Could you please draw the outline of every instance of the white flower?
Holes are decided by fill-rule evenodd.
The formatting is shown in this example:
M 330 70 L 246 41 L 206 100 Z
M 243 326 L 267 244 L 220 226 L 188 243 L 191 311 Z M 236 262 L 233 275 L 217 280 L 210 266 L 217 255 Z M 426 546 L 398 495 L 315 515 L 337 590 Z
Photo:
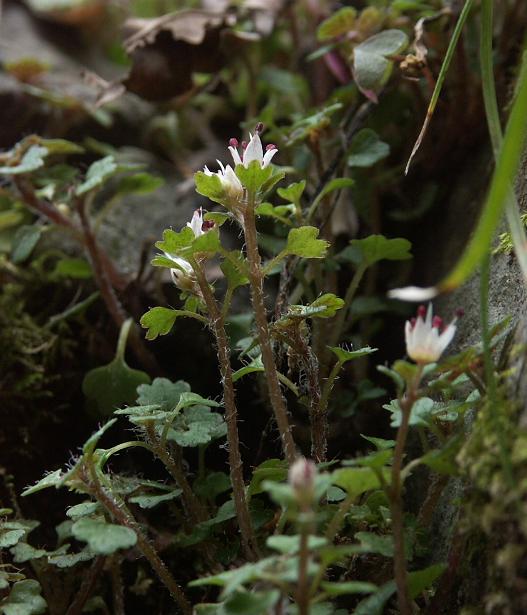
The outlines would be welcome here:
M 241 158 L 238 149 L 238 141 L 235 139 L 231 139 L 229 147 L 235 165 L 242 165 L 247 168 L 254 160 L 258 161 L 262 169 L 268 166 L 274 156 L 278 151 L 275 145 L 271 144 L 267 145 L 266 150 L 264 155 L 263 147 L 260 138 L 258 128 L 254 135 L 250 135 L 250 140 L 248 144 L 242 143 L 242 148 L 243 152 Z
M 195 284 L 195 280 L 192 266 L 187 260 L 181 257 L 164 252 L 165 256 L 174 263 L 175 267 L 170 270 L 173 282 L 176 286 L 182 290 L 192 290 Z M 215 224 L 203 220 L 203 216 L 202 207 L 194 211 L 191 221 L 186 224 L 193 232 L 195 237 L 199 237 L 209 231 Z
M 217 161 L 220 167 L 220 171 L 214 172 L 210 171 L 206 165 L 204 168 L 204 173 L 209 176 L 216 175 L 218 176 L 225 191 L 228 197 L 239 200 L 243 195 L 243 186 L 230 165 L 224 166 L 218 159 Z
M 442 319 L 438 316 L 432 316 L 432 305 L 430 303 L 427 310 L 425 306 L 419 306 L 416 317 L 405 323 L 405 336 L 407 352 L 408 356 L 416 362 L 424 364 L 434 362 L 438 360 L 443 352 L 452 340 L 455 334 L 457 317 L 453 319 L 451 323 L 444 327 Z

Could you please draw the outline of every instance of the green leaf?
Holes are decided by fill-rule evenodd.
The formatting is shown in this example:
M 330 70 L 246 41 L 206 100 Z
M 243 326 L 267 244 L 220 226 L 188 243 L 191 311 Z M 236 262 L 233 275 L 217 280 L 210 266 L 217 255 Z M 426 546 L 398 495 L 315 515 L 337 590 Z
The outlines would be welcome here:
M 97 502 L 87 501 L 70 507 L 66 512 L 66 516 L 72 519 L 76 520 L 81 517 L 89 516 L 100 510 L 100 506 Z
M 19 540 L 25 536 L 27 532 L 27 528 L 15 521 L 11 522 L 5 522 L 0 524 L 0 548 L 8 548 L 17 544 Z
M 182 394 L 191 390 L 189 384 L 181 380 L 173 382 L 166 378 L 155 378 L 151 384 L 143 384 L 139 386 L 137 390 L 138 396 L 137 400 L 139 404 L 146 406 L 151 405 L 159 406 L 165 412 L 172 412 L 176 407 Z
M 149 173 L 144 172 L 142 173 L 138 173 L 121 179 L 117 187 L 116 192 L 120 194 L 147 194 L 156 190 L 165 183 L 163 178 L 154 176 Z
M 333 472 L 333 483 L 342 488 L 350 495 L 358 496 L 365 492 L 381 487 L 379 479 L 374 471 L 369 468 L 343 468 Z M 388 474 L 386 477 L 389 478 Z
M 28 173 L 36 170 L 43 166 L 44 166 L 44 159 L 48 154 L 47 148 L 37 145 L 32 145 L 24 154 L 22 158 L 18 164 L 11 166 L 4 166 L 0 167 L 0 174 L 9 175 Z
M 393 67 L 393 62 L 388 57 L 401 53 L 408 44 L 408 37 L 402 30 L 389 29 L 374 35 L 355 47 L 353 57 L 353 75 L 357 85 L 364 95 L 377 103 L 377 95 L 388 80 Z
M 167 493 L 160 494 L 154 495 L 150 494 L 146 495 L 139 495 L 129 498 L 129 502 L 136 504 L 141 508 L 146 509 L 150 509 L 155 507 L 162 503 L 176 499 L 182 493 L 181 489 L 175 489 Z
M 75 195 L 81 196 L 96 188 L 98 188 L 103 184 L 111 177 L 117 173 L 126 170 L 135 169 L 139 165 L 129 164 L 118 164 L 113 156 L 109 155 L 91 164 L 86 174 L 85 181 L 76 188 Z
M 264 216 L 273 218 L 284 224 L 291 225 L 291 222 L 289 216 L 295 212 L 295 207 L 293 204 L 273 206 L 271 203 L 265 202 L 256 207 L 255 212 L 258 216 Z
M 284 188 L 278 188 L 277 193 L 280 197 L 289 202 L 294 204 L 298 204 L 304 191 L 306 184 L 306 180 L 301 180 L 300 182 L 292 183 L 288 186 Z
M 268 590 L 264 592 L 250 591 L 239 591 L 233 594 L 224 602 L 222 611 L 224 615 L 264 615 L 270 612 L 280 598 L 280 591 L 276 590 Z
M 196 393 L 190 392 L 182 392 L 179 400 L 177 405 L 175 409 L 177 411 L 192 406 L 200 405 L 210 407 L 221 407 L 221 404 L 215 401 L 208 398 L 204 398 L 200 395 Z
M 73 536 L 77 539 L 88 543 L 90 550 L 97 554 L 104 555 L 110 555 L 121 549 L 127 549 L 135 545 L 137 541 L 137 537 L 135 533 L 132 529 L 125 527 L 108 523 L 101 520 L 86 518 L 82 518 L 73 524 L 72 529 Z
M 368 346 L 357 350 L 351 351 L 345 349 L 341 347 L 333 347 L 327 346 L 337 357 L 338 361 L 342 364 L 344 364 L 349 361 L 366 356 L 375 352 L 379 349 L 376 348 L 372 348 Z
M 390 151 L 389 145 L 381 140 L 375 131 L 366 127 L 360 131 L 353 137 L 349 152 L 348 161 L 348 165 L 352 167 L 358 167 L 363 168 L 372 166 L 389 155 Z
M 331 596 L 337 596 L 351 594 L 371 593 L 377 590 L 377 586 L 371 583 L 360 581 L 350 581 L 346 582 L 322 582 L 321 586 L 325 593 Z
M 380 554 L 386 557 L 393 557 L 394 550 L 393 539 L 393 535 L 385 535 L 383 536 L 369 532 L 357 532 L 354 538 L 361 542 L 361 547 L 367 552 Z
M 4 615 L 39 615 L 43 613 L 47 610 L 47 606 L 46 602 L 41 595 L 41 586 L 36 580 L 30 579 L 26 579 L 17 582 L 13 585 L 8 596 L 0 601 L 0 612 Z
M 24 262 L 28 258 L 41 237 L 42 231 L 42 226 L 38 225 L 21 225 L 16 231 L 12 239 L 11 260 L 15 264 L 19 264 Z
M 91 560 L 95 557 L 95 554 L 90 551 L 87 548 L 77 553 L 53 554 L 48 556 L 47 563 L 55 566 L 60 569 L 72 567 L 79 563 Z
M 91 435 L 85 443 L 83 447 L 83 451 L 84 455 L 88 456 L 92 455 L 100 439 L 104 434 L 107 431 L 118 421 L 114 418 L 109 420 L 104 424 L 95 432 Z
M 396 443 L 395 440 L 384 439 L 360 434 L 362 438 L 366 439 L 368 441 L 373 444 L 379 450 L 385 450 L 389 449 L 394 448 Z
M 329 318 L 335 315 L 337 310 L 341 309 L 344 305 L 344 300 L 331 293 L 326 293 L 318 298 L 309 305 L 292 305 L 288 306 L 288 310 L 286 316 L 281 319 L 285 324 L 292 318 L 299 318 L 303 319 L 308 318 Z
M 381 260 L 406 260 L 412 258 L 410 251 L 411 244 L 408 240 L 401 238 L 388 239 L 382 235 L 371 235 L 363 239 L 355 239 L 350 242 L 351 247 L 357 254 L 363 263 L 370 266 Z
M 265 491 L 262 486 L 262 481 L 271 481 L 280 482 L 286 479 L 288 471 L 286 461 L 279 459 L 269 459 L 258 466 L 253 472 L 252 478 L 248 489 L 248 493 L 251 497 Z
M 435 408 L 435 403 L 431 398 L 424 397 L 417 400 L 414 404 L 411 411 L 409 426 L 428 426 L 433 417 Z M 383 408 L 387 410 L 391 413 L 391 427 L 399 427 L 401 423 L 402 413 L 398 400 L 393 400 L 388 404 L 383 405 Z
M 323 42 L 346 34 L 355 28 L 356 24 L 356 17 L 357 13 L 355 9 L 351 7 L 344 7 L 337 11 L 321 23 L 317 30 L 317 37 L 318 41 Z
M 220 266 L 227 280 L 228 286 L 233 290 L 238 287 L 249 283 L 248 276 L 245 275 L 244 270 L 246 267 L 245 260 L 240 252 L 236 251 L 229 252 L 230 258 L 225 259 Z M 240 266 L 237 266 L 238 262 Z
M 184 409 L 181 413 L 175 420 L 168 432 L 168 439 L 176 442 L 179 446 L 186 447 L 192 447 L 200 445 L 207 444 L 215 439 L 225 436 L 226 432 L 226 426 L 222 416 L 212 411 L 209 407 L 203 406 L 193 406 Z
M 353 612 L 353 615 L 382 615 L 385 604 L 396 591 L 396 586 L 395 581 L 390 581 L 383 585 L 374 593 L 369 597 L 361 601 Z
M 300 549 L 300 543 L 301 539 L 300 535 L 272 535 L 267 538 L 266 545 L 270 548 L 278 551 L 283 554 L 287 554 L 292 555 L 298 553 Z M 315 550 L 321 547 L 326 546 L 328 542 L 326 538 L 319 536 L 309 536 L 308 543 L 308 550 Z
M 90 370 L 85 376 L 82 385 L 82 390 L 88 401 L 91 408 L 100 416 L 110 416 L 117 408 L 135 401 L 137 387 L 141 384 L 150 383 L 150 376 L 142 371 L 130 368 L 122 357 L 117 356 L 114 360 L 107 365 Z
M 171 308 L 159 307 L 152 308 L 141 317 L 140 322 L 141 326 L 147 330 L 146 339 L 153 340 L 159 336 L 169 334 L 175 322 L 178 317 L 188 315 L 187 311 L 181 310 L 176 310 Z
M 177 232 L 171 229 L 165 229 L 163 233 L 163 241 L 156 242 L 155 246 L 162 251 L 175 256 L 180 255 L 182 251 L 189 248 L 195 239 L 195 236 L 193 231 L 189 226 L 184 226 L 181 231 Z
M 62 278 L 87 279 L 91 278 L 93 274 L 91 266 L 85 259 L 79 258 L 62 258 L 57 262 L 51 276 Z
M 22 496 L 30 495 L 47 488 L 53 487 L 58 488 L 62 484 L 63 474 L 62 469 L 58 469 L 51 472 L 38 481 L 34 486 L 28 487 L 22 492 Z
M 422 592 L 433 584 L 437 578 L 439 578 L 448 567 L 444 564 L 439 563 L 422 570 L 409 573 L 408 578 L 408 585 L 411 599 L 416 599 Z
M 194 174 L 194 179 L 197 192 L 214 202 L 221 203 L 225 200 L 226 195 L 220 179 L 216 174 L 208 175 L 201 171 Z
M 253 160 L 247 168 L 242 164 L 236 165 L 235 171 L 242 184 L 249 192 L 256 193 L 262 191 L 263 186 L 271 177 L 273 173 L 273 168 L 271 164 L 262 169 L 260 162 L 257 160 Z
M 63 139 L 44 139 L 40 138 L 40 144 L 47 149 L 48 153 L 52 155 L 57 154 L 65 155 L 70 154 L 80 154 L 85 152 L 84 148 L 70 141 Z
M 143 371 L 132 369 L 128 366 L 124 358 L 127 337 L 133 320 L 129 319 L 122 324 L 115 357 L 113 361 L 106 365 L 89 371 L 84 377 L 82 389 L 88 401 L 89 406 L 98 414 L 102 416 L 109 416 L 120 406 L 131 403 L 135 400 L 135 393 L 138 386 L 145 383 L 150 383 L 150 377 Z
M 326 240 L 317 239 L 319 232 L 318 228 L 311 226 L 302 226 L 302 227 L 291 229 L 288 235 L 286 247 L 284 249 L 284 254 L 290 254 L 306 258 L 323 258 L 326 254 L 329 244 Z

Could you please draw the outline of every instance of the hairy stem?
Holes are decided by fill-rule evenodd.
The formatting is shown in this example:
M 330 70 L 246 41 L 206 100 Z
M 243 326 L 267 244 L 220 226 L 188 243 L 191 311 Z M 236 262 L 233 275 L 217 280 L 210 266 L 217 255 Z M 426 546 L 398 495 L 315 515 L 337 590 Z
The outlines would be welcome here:
M 121 557 L 115 554 L 111 559 L 110 566 L 112 585 L 112 591 L 113 611 L 114 615 L 125 615 L 124 589 L 121 571 Z
M 240 452 L 240 446 L 237 419 L 238 414 L 237 410 L 230 358 L 230 347 L 224 324 L 224 319 L 201 266 L 195 260 L 192 264 L 208 311 L 210 327 L 216 339 L 219 367 L 222 379 L 227 428 L 228 448 L 231 484 L 233 491 L 235 508 L 245 554 L 249 559 L 254 560 L 259 554 L 245 494 L 245 485 L 243 475 L 243 464 Z
M 300 531 L 300 539 L 298 569 L 298 581 L 296 595 L 296 601 L 299 615 L 309 615 L 310 611 L 310 596 L 308 570 L 310 556 L 309 551 L 308 544 L 310 532 L 310 523 L 306 520 L 302 520 Z M 311 516 L 311 511 L 303 511 L 302 516 Z
M 94 494 L 97 499 L 117 522 L 126 527 L 133 530 L 137 537 L 137 547 L 142 553 L 148 561 L 160 580 L 166 587 L 184 615 L 192 615 L 192 607 L 181 588 L 164 563 L 151 543 L 143 532 L 140 526 L 131 514 L 123 500 L 107 492 L 100 482 L 94 464 L 90 463 L 90 474 L 91 484 Z
M 95 558 L 82 581 L 81 586 L 74 599 L 67 610 L 66 615 L 81 615 L 82 612 L 86 603 L 92 594 L 97 580 L 103 569 L 106 558 L 103 556 L 99 556 Z
M 181 464 L 177 462 L 166 447 L 162 445 L 155 431 L 153 424 L 146 423 L 145 429 L 149 444 L 153 453 L 165 466 L 171 476 L 182 491 L 182 499 L 186 510 L 192 523 L 197 523 L 206 520 L 206 513 L 201 503 L 192 490 Z
M 281 438 L 284 454 L 288 463 L 292 464 L 296 457 L 296 447 L 292 435 L 285 403 L 280 387 L 275 360 L 271 344 L 269 329 L 264 301 L 263 286 L 264 273 L 262 269 L 260 253 L 258 248 L 256 227 L 254 211 L 255 203 L 255 196 L 250 194 L 243 218 L 243 226 L 246 245 L 247 258 L 249 263 L 249 275 L 252 303 L 254 311 L 258 335 L 266 377 L 270 399 Z
M 406 396 L 400 400 L 401 414 L 401 423 L 398 429 L 391 474 L 391 484 L 388 490 L 390 505 L 394 546 L 394 575 L 397 588 L 397 592 L 399 611 L 401 615 L 411 615 L 413 610 L 409 592 L 404 539 L 404 514 L 402 496 L 402 487 L 401 472 L 407 438 L 412 407 L 417 399 L 417 389 L 422 369 L 421 367 L 415 380 L 409 387 Z

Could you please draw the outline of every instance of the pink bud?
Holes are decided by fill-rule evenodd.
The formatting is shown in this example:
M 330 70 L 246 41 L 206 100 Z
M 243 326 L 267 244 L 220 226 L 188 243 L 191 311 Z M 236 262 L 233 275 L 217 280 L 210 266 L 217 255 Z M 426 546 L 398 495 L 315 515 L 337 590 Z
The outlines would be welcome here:
M 276 145 L 272 144 L 268 144 L 266 147 L 266 151 L 269 151 L 277 149 Z

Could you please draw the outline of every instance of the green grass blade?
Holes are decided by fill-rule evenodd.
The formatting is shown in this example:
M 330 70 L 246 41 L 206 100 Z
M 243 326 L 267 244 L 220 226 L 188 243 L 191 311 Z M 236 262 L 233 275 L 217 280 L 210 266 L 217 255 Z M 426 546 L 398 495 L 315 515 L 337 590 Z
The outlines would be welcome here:
M 405 176 L 408 172 L 410 166 L 423 140 L 435 110 L 436 105 L 449 68 L 460 36 L 464 25 L 473 4 L 473 0 L 466 0 L 465 4 L 460 14 L 457 22 L 438 76 L 434 90 L 428 107 L 426 117 L 420 132 L 413 148 L 405 169 Z
M 439 285 L 438 290 L 443 291 L 449 291 L 461 285 L 471 274 L 479 264 L 482 258 L 490 248 L 490 244 L 498 225 L 511 191 L 510 187 L 517 171 L 524 144 L 527 125 L 527 115 L 524 111 L 527 107 L 527 57 L 524 53 L 518 84 L 517 94 L 510 115 L 505 135 L 493 176 L 489 192 L 481 215 L 472 237 L 462 256 L 451 272 Z

